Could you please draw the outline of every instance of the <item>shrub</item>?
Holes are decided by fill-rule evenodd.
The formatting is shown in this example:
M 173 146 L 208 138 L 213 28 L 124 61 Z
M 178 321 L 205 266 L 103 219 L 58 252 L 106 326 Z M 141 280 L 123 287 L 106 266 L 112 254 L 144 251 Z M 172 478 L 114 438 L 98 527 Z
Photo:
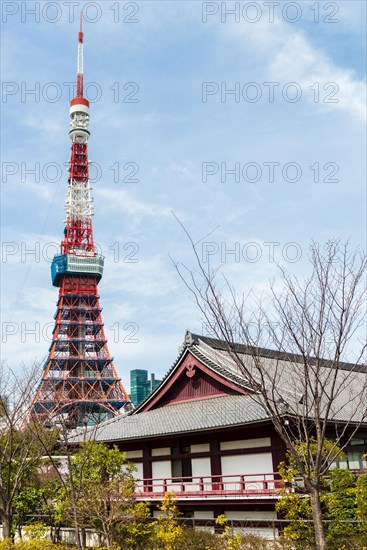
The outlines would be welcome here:
M 182 514 L 176 506 L 176 497 L 174 492 L 167 492 L 164 497 L 161 505 L 158 509 L 164 514 L 159 516 L 155 526 L 156 529 L 155 534 L 156 538 L 160 541 L 166 550 L 174 550 L 182 538 L 183 534 L 183 529 L 179 524 L 177 520 L 178 516 Z
M 0 542 L 0 550 L 70 550 L 70 547 L 62 544 L 55 544 L 48 540 L 35 539 L 31 540 L 20 540 L 19 542 L 13 543 L 10 539 L 6 539 Z
M 221 541 L 218 536 L 206 531 L 192 529 L 192 528 L 187 527 L 183 529 L 183 537 L 179 543 L 175 546 L 175 550 L 223 550 L 223 545 Z
M 8 538 L 6 539 L 0 540 L 0 550 L 12 550 L 14 545 L 12 539 Z

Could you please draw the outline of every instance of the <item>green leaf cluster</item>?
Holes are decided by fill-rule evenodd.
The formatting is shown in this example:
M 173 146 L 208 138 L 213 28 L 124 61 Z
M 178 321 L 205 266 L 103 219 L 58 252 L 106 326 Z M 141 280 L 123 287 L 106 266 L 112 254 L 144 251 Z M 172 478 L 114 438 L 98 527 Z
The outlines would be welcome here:
M 113 543 L 118 540 L 120 530 L 130 521 L 131 517 L 138 517 L 142 512 L 140 508 L 135 514 L 133 496 L 135 482 L 133 475 L 135 468 L 133 464 L 126 462 L 126 455 L 115 446 L 111 448 L 106 445 L 90 441 L 83 444 L 80 449 L 70 460 L 70 471 L 63 485 L 59 490 L 59 498 L 56 504 L 56 516 L 58 520 L 72 523 L 76 517 L 80 528 L 93 528 L 101 535 L 106 542 L 108 548 L 112 548 Z
M 329 470 L 329 475 L 321 478 L 320 489 L 320 500 L 322 508 L 327 540 L 331 545 L 346 537 L 367 534 L 367 475 L 363 474 L 357 477 L 353 472 L 347 469 L 334 468 Z M 307 491 L 302 482 L 296 460 L 291 455 L 287 455 L 288 461 L 280 464 L 279 471 L 284 482 L 284 488 L 280 491 L 282 498 L 277 502 L 276 507 L 277 512 L 291 523 L 284 528 L 284 535 L 286 539 L 294 541 L 302 541 L 312 544 L 314 537 L 311 503 Z M 304 443 L 296 442 L 295 447 L 302 460 L 308 460 L 306 452 L 315 452 L 315 441 L 311 441 L 307 451 Z M 327 456 L 333 443 L 325 440 L 323 455 Z

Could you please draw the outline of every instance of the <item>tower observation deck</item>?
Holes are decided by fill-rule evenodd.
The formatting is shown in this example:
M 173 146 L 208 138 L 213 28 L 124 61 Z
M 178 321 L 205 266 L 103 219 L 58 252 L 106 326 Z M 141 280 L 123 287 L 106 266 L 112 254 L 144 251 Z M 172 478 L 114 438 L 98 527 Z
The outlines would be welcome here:
M 65 206 L 66 216 L 64 235 L 59 254 L 54 257 L 51 267 L 51 277 L 53 285 L 59 288 L 59 294 L 52 339 L 42 377 L 31 410 L 32 417 L 46 423 L 52 423 L 58 419 L 66 422 L 72 427 L 96 423 L 133 408 L 130 400 L 116 372 L 108 348 L 103 325 L 97 286 L 103 274 L 104 257 L 97 253 L 94 242 L 92 225 L 93 205 L 89 180 L 88 154 L 89 126 L 89 101 L 84 97 L 83 44 L 82 15 L 78 37 L 78 54 L 76 96 L 70 103 L 70 125 L 71 153 L 67 194 Z

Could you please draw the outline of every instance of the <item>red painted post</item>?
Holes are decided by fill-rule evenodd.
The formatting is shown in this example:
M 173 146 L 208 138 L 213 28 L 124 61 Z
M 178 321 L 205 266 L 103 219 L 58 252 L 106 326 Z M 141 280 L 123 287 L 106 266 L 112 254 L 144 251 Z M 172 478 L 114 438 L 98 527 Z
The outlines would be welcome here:
M 245 483 L 245 476 L 243 475 L 240 476 L 241 484 L 241 492 L 244 493 L 245 491 L 246 486 Z

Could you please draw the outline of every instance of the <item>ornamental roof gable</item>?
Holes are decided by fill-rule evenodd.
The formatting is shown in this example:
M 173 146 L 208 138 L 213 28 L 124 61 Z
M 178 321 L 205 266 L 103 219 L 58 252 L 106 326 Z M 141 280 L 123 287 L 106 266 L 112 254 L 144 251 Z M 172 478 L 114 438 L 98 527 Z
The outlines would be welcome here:
M 152 409 L 179 402 L 229 395 L 248 394 L 251 389 L 242 376 L 234 371 L 224 368 L 201 353 L 197 346 L 187 340 L 186 334 L 185 342 L 177 359 L 160 384 L 136 409 L 133 414 L 140 412 L 145 412 Z

